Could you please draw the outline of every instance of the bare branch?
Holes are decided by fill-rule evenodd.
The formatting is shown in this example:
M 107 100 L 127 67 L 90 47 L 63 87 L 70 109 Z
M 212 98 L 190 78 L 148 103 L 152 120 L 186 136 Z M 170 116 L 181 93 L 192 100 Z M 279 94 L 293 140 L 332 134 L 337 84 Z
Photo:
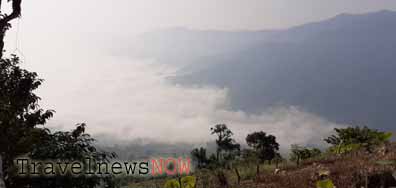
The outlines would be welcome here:
M 22 0 L 12 0 L 12 13 L 10 15 L 6 15 L 3 19 L 0 20 L 0 24 L 2 24 L 0 26 L 3 27 L 9 22 L 14 19 L 19 17 L 21 14 L 21 6 Z
M 20 17 L 21 13 L 21 6 L 22 0 L 7 0 L 7 2 L 12 2 L 12 10 L 11 14 L 7 15 L 8 14 L 1 14 L 1 16 L 5 16 L 4 17 L 0 19 L 0 58 L 4 57 L 3 56 L 4 44 L 4 39 L 6 31 L 8 30 L 11 25 L 9 23 L 10 21 L 19 17 Z M 1 12 L 1 4 L 2 0 L 0 0 L 0 14 Z

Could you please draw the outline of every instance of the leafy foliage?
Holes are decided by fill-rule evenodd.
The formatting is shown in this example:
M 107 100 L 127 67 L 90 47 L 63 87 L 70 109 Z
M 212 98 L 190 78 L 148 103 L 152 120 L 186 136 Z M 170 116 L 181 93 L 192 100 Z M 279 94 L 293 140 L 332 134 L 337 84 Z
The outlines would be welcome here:
M 258 156 L 261 161 L 270 161 L 275 158 L 279 149 L 279 145 L 276 141 L 276 137 L 272 135 L 268 135 L 264 132 L 263 131 L 259 132 L 255 132 L 247 136 L 246 139 L 247 144 L 251 147 L 257 152 Z
M 1 59 L 0 62 L 0 154 L 3 159 L 4 176 L 10 176 L 14 158 L 33 150 L 35 145 L 39 144 L 41 135 L 45 134 L 47 130 L 36 127 L 45 124 L 47 120 L 53 116 L 53 111 L 49 110 L 45 111 L 39 107 L 38 102 L 40 98 L 32 92 L 35 90 L 41 85 L 42 80 L 38 78 L 36 73 L 25 70 L 18 66 L 19 58 L 15 56 L 9 59 Z M 6 182 L 7 187 L 12 187 L 12 178 L 8 178 Z
M 329 150 L 331 153 L 342 154 L 348 153 L 354 151 L 359 150 L 357 149 L 361 148 L 361 144 L 340 144 L 329 148 Z
M 364 147 L 370 152 L 374 146 L 387 142 L 391 139 L 392 133 L 381 132 L 381 131 L 370 129 L 367 127 L 350 127 L 341 129 L 335 128 L 336 134 L 329 137 L 324 140 L 335 147 L 339 147 L 339 150 L 347 150 L 353 148 Z
M 235 158 L 235 156 L 239 155 L 240 151 L 240 145 L 232 138 L 233 134 L 231 130 L 224 124 L 218 124 L 211 128 L 211 132 L 212 136 L 213 134 L 217 135 L 216 143 L 217 145 L 217 161 L 220 161 L 219 162 L 223 159 L 227 160 L 231 160 Z
M 290 160 L 295 162 L 298 164 L 303 160 L 304 160 L 320 156 L 322 152 L 319 149 L 315 148 L 310 148 L 304 147 L 297 145 L 292 145 L 291 148 Z
M 98 150 L 94 145 L 94 139 L 90 137 L 90 135 L 85 133 L 86 124 L 78 124 L 76 128 L 69 132 L 56 132 L 53 134 L 49 133 L 42 137 L 41 139 L 40 145 L 36 145 L 34 150 L 30 154 L 31 159 L 45 160 L 52 159 L 52 160 L 75 161 L 79 161 L 84 162 L 85 166 L 89 166 L 86 162 L 87 158 L 91 159 L 92 163 L 99 162 L 109 162 L 112 158 L 116 157 L 115 153 L 110 153 Z M 72 188 L 92 188 L 102 184 L 106 185 L 106 187 L 114 187 L 113 181 L 111 176 L 91 176 L 87 175 L 73 176 L 69 175 L 69 176 L 58 175 L 58 176 L 42 178 L 37 178 L 30 180 L 31 187 L 38 187 L 43 188 L 47 187 Z
M 21 187 L 36 187 L 44 188 L 48 187 L 69 188 L 92 188 L 102 183 L 109 187 L 115 186 L 110 182 L 111 177 L 60 176 L 33 178 L 16 176 L 15 167 L 13 161 L 16 157 L 23 155 L 33 159 L 44 160 L 54 159 L 55 160 L 82 161 L 86 158 L 91 158 L 98 161 L 108 160 L 116 155 L 115 154 L 98 151 L 94 145 L 94 140 L 85 132 L 86 124 L 79 124 L 72 132 L 58 132 L 52 133 L 46 128 L 39 127 L 39 125 L 44 125 L 48 119 L 52 117 L 54 111 L 41 109 L 38 103 L 40 99 L 34 92 L 42 83 L 42 80 L 38 78 L 36 73 L 25 70 L 19 67 L 19 60 L 15 55 L 10 59 L 4 59 L 0 60 L 0 153 L 4 161 L 3 161 L 6 180 L 5 182 L 8 188 Z

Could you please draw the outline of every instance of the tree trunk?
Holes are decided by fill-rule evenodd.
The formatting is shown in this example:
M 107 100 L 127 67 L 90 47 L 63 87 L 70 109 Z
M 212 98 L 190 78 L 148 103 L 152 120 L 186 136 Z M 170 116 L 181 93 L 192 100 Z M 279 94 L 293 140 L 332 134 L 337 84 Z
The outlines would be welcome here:
M 6 188 L 4 179 L 3 166 L 3 164 L 2 166 L 3 162 L 1 154 L 0 155 L 0 188 Z
M 6 31 L 10 28 L 9 22 L 17 18 L 21 15 L 21 8 L 22 0 L 12 0 L 12 12 L 9 14 L 4 14 L 2 10 L 1 9 L 1 0 L 0 3 L 0 11 L 3 16 L 1 20 L 0 18 L 0 58 L 3 58 L 4 46 L 4 39 Z
M 260 174 L 260 163 L 258 163 L 256 167 L 256 182 L 260 181 L 259 180 Z
M 297 166 L 301 165 L 300 164 L 300 156 L 297 156 Z
M 12 12 L 9 14 L 4 14 L 2 10 L 2 0 L 0 0 L 0 12 L 2 16 L 2 19 L 0 19 L 0 59 L 4 58 L 3 57 L 4 45 L 4 40 L 6 31 L 9 29 L 9 22 L 14 19 L 19 17 L 21 14 L 21 6 L 22 0 L 12 0 Z M 3 157 L 1 153 L 0 154 L 0 188 L 6 188 L 5 182 L 4 180 Z
M 220 162 L 220 151 L 218 148 L 216 151 L 216 156 L 217 162 Z
M 5 32 L 3 33 L 0 32 L 0 59 L 4 58 L 3 57 L 4 47 L 4 42 Z
M 239 186 L 241 179 L 240 174 L 238 169 L 239 168 L 235 167 L 235 172 L 237 176 L 237 183 Z

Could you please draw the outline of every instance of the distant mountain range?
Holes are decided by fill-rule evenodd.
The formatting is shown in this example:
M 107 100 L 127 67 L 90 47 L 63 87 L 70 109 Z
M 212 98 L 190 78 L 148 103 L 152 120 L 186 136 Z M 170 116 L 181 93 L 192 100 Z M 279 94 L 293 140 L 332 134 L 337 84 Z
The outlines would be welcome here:
M 284 30 L 264 31 L 240 31 L 236 32 L 191 30 L 180 28 L 157 31 L 144 34 L 128 46 L 122 49 L 121 53 L 141 57 L 152 57 L 163 63 L 170 63 L 183 67 L 180 71 L 180 75 L 172 79 L 176 82 L 188 85 L 212 85 L 229 88 L 232 108 L 252 113 L 258 113 L 272 106 L 299 106 L 310 112 L 340 123 L 348 123 L 395 131 L 396 113 L 396 12 L 388 11 L 380 11 L 372 13 L 356 15 L 342 14 L 328 20 L 303 25 Z

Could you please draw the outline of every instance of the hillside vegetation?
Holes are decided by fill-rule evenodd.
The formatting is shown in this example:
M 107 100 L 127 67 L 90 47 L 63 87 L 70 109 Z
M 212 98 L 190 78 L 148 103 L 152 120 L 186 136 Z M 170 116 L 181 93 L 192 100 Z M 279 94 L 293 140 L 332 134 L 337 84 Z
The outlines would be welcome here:
M 285 160 L 277 151 L 279 146 L 276 142 L 276 138 L 263 132 L 256 132 L 248 135 L 246 139 L 250 147 L 239 151 L 239 145 L 232 138 L 232 132 L 224 125 L 217 125 L 211 129 L 213 134 L 219 133 L 216 142 L 218 146 L 218 150 L 207 157 L 205 148 L 196 148 L 191 152 L 196 169 L 191 176 L 162 177 L 128 184 L 130 188 L 146 187 L 183 188 L 233 188 L 245 187 L 270 188 L 298 188 L 302 187 L 323 188 L 375 188 L 396 186 L 396 143 L 390 142 L 391 134 L 370 129 L 366 127 L 352 127 L 334 130 L 337 133 L 323 140 L 332 145 L 328 149 L 322 150 L 292 144 L 289 158 Z M 192 185 L 183 185 L 182 180 L 186 177 L 194 180 Z
M 279 165 L 279 169 L 276 169 L 275 165 L 260 165 L 264 170 L 260 176 L 256 177 L 255 165 L 249 164 L 238 165 L 242 181 L 238 185 L 238 178 L 235 174 L 234 170 L 230 169 L 224 171 L 203 169 L 193 173 L 197 178 L 195 188 L 214 188 L 223 187 L 217 176 L 223 173 L 229 183 L 228 187 L 233 188 L 246 188 L 250 187 L 257 188 L 299 188 L 304 187 L 311 188 L 320 188 L 317 184 L 320 180 L 320 174 L 329 174 L 327 178 L 338 188 L 375 188 L 396 186 L 395 174 L 396 172 L 396 143 L 391 143 L 386 145 L 378 146 L 375 152 L 371 153 L 364 150 L 360 150 L 342 155 L 333 155 L 305 161 L 299 166 L 289 162 L 284 162 Z M 168 179 L 156 179 L 137 183 L 130 183 L 128 187 L 132 188 L 155 187 L 162 188 Z

